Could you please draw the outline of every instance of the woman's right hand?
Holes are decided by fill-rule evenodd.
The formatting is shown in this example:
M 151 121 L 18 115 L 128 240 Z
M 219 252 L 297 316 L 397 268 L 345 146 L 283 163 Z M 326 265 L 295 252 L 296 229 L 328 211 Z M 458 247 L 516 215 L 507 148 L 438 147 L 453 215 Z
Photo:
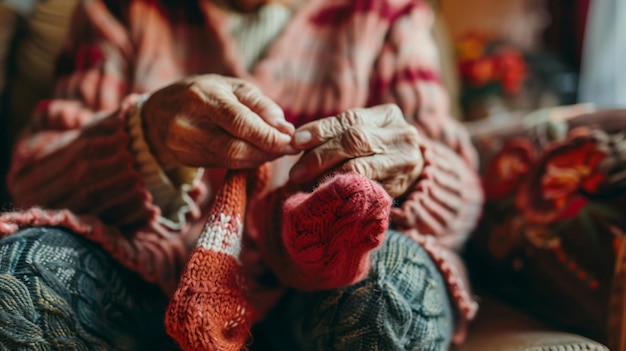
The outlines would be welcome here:
M 149 97 L 142 107 L 143 124 L 147 140 L 161 165 L 182 165 L 196 167 L 212 167 L 232 169 L 252 168 L 287 154 L 296 154 L 300 152 L 289 145 L 295 127 L 286 121 L 282 109 L 253 85 L 243 80 L 215 75 L 203 75 L 188 78 L 158 90 Z

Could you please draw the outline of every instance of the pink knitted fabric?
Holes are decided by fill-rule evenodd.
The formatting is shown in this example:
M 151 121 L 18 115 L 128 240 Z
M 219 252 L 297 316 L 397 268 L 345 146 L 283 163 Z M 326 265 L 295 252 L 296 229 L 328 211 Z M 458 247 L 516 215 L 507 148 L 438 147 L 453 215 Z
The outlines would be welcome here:
M 389 215 L 392 199 L 379 184 L 355 173 L 336 175 L 327 179 L 311 193 L 300 192 L 291 194 L 283 188 L 269 195 L 251 210 L 257 224 L 261 229 L 259 244 L 264 260 L 283 284 L 304 291 L 312 291 L 336 288 L 353 284 L 363 279 L 368 274 L 370 252 L 381 244 L 389 224 Z

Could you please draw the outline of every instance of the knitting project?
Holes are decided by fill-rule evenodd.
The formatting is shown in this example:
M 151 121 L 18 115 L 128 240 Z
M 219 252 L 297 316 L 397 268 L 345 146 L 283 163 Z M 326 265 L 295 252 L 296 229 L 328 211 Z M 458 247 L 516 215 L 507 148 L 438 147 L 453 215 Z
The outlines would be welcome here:
M 178 288 L 172 297 L 166 313 L 165 321 L 168 332 L 185 351 L 210 350 L 237 351 L 243 348 L 249 335 L 254 316 L 253 308 L 249 298 L 243 268 L 239 262 L 243 229 L 243 216 L 246 205 L 246 186 L 247 174 L 241 170 L 228 173 L 224 186 L 217 195 L 208 221 L 198 240 L 197 246 L 192 253 L 179 283 Z
M 335 288 L 352 284 L 364 279 L 369 271 L 369 253 L 381 244 L 388 226 L 391 199 L 380 185 L 358 174 L 342 174 L 330 178 L 311 193 L 292 193 L 287 186 L 267 195 L 255 208 L 254 214 L 260 221 L 261 236 L 259 242 L 263 258 L 284 285 L 310 291 Z M 185 351 L 207 350 L 233 351 L 245 348 L 255 316 L 243 268 L 239 258 L 242 249 L 243 227 L 247 198 L 248 173 L 244 171 L 229 171 L 222 189 L 218 192 L 208 221 L 188 262 L 176 291 L 170 300 L 165 321 L 168 332 Z

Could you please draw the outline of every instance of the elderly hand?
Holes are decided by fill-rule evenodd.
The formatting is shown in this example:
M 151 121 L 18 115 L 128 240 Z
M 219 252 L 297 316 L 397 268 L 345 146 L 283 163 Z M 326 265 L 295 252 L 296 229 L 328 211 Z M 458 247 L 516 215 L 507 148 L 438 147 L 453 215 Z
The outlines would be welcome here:
M 420 175 L 423 165 L 423 159 L 418 142 L 420 137 L 416 128 L 406 122 L 401 110 L 395 105 L 389 104 L 365 109 L 357 109 L 349 110 L 336 116 L 314 121 L 302 126 L 295 131 L 293 146 L 306 151 L 302 157 L 291 169 L 290 177 L 293 182 L 304 183 L 314 180 L 330 172 L 344 172 L 353 171 L 371 179 L 381 182 L 383 187 L 391 196 L 396 197 L 406 193 Z
M 142 107 L 142 114 L 147 137 L 156 157 L 162 165 L 169 164 L 199 167 L 215 167 L 232 169 L 251 168 L 284 155 L 299 153 L 289 144 L 295 128 L 285 120 L 282 109 L 254 86 L 243 80 L 215 75 L 204 75 L 189 78 L 170 85 L 152 94 Z

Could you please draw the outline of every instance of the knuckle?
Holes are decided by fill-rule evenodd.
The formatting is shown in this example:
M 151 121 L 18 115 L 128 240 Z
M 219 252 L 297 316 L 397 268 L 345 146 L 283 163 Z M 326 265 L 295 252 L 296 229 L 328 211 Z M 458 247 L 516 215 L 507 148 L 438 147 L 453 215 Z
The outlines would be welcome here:
M 413 148 L 418 149 L 419 149 L 420 143 L 420 137 L 419 133 L 415 127 L 411 126 L 407 128 L 403 128 L 404 132 L 402 135 L 402 141 L 407 145 Z
M 409 161 L 409 163 L 413 164 L 421 169 L 424 163 L 424 155 L 422 155 L 422 151 L 418 148 L 411 148 L 411 150 L 407 153 Z
M 235 134 L 240 135 L 249 127 L 246 118 L 245 114 L 241 111 L 233 108 L 228 108 L 230 109 L 229 116 L 231 117 L 225 117 L 231 119 L 231 125 Z
M 259 96 L 261 94 L 260 93 L 259 89 L 254 86 L 244 82 L 240 83 L 239 82 L 235 88 L 235 90 L 241 95 L 250 98 L 254 98 Z
M 418 178 L 421 173 L 423 163 L 419 151 L 409 151 L 399 158 L 396 157 L 387 159 L 386 169 L 384 173 L 387 177 L 387 178 L 384 184 L 385 188 L 391 196 L 399 196 L 405 194 Z
M 218 117 L 225 120 L 229 120 L 229 123 L 234 132 L 240 135 L 242 133 L 246 131 L 246 128 L 250 128 L 249 123 L 249 119 L 248 112 L 240 106 L 234 104 L 228 101 L 220 99 L 217 102 L 219 109 L 223 113 Z
M 336 136 L 341 133 L 342 128 L 339 122 L 339 118 L 334 118 L 331 120 L 326 119 L 314 124 L 312 128 L 310 129 L 311 133 L 321 139 L 327 140 Z
M 224 153 L 227 159 L 237 161 L 241 161 L 246 159 L 249 157 L 248 153 L 248 147 L 243 143 L 238 140 L 232 140 L 227 142 Z
M 255 97 L 261 95 L 261 91 L 258 87 L 251 83 L 247 81 L 239 79 L 233 79 L 232 84 L 231 82 L 233 91 L 239 93 L 237 94 L 243 95 L 249 97 Z
M 411 178 L 417 178 L 421 172 L 423 168 L 424 160 L 423 162 L 423 157 L 420 150 L 416 149 L 411 149 L 413 150 L 408 150 L 405 154 L 403 162 L 404 166 L 402 170 L 402 174 L 404 174 Z
M 344 133 L 341 139 L 341 145 L 343 149 L 347 152 L 352 155 L 359 155 L 370 154 L 374 153 L 372 142 L 369 134 L 361 129 L 357 128 L 349 128 L 346 133 Z
M 263 139 L 263 144 L 266 145 L 267 149 L 270 150 L 276 150 L 278 151 L 281 147 L 281 143 L 278 134 L 271 132 L 267 133 Z
M 410 163 L 415 165 L 416 166 L 420 166 L 423 162 L 423 156 L 420 150 L 418 149 L 413 149 L 409 151 L 408 150 L 407 155 L 408 159 Z
M 359 109 L 352 109 L 344 112 L 338 115 L 337 118 L 340 126 L 345 130 L 353 126 L 362 125 L 363 123 L 363 118 L 361 114 Z

